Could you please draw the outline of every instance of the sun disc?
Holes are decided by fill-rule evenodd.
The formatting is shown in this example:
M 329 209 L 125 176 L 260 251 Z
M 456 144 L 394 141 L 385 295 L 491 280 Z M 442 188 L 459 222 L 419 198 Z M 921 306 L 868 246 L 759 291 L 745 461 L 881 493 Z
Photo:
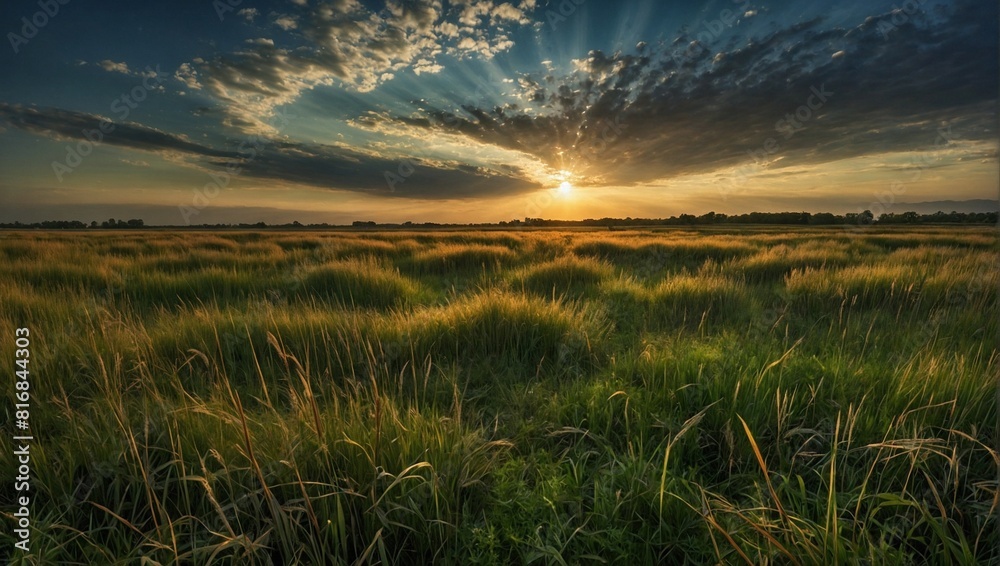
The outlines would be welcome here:
M 559 189 L 560 193 L 566 194 L 572 191 L 573 187 L 571 183 L 567 181 L 565 181 L 560 184 Z

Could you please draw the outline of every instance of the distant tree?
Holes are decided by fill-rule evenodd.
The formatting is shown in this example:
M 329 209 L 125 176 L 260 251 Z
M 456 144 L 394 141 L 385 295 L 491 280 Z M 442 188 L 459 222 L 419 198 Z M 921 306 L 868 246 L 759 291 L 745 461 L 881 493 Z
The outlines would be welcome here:
M 848 213 L 844 215 L 844 224 L 861 225 L 870 225 L 875 223 L 874 215 L 869 211 L 867 210 L 861 213 Z
M 831 213 L 818 213 L 811 215 L 808 223 L 815 225 L 828 225 L 836 223 L 836 217 Z

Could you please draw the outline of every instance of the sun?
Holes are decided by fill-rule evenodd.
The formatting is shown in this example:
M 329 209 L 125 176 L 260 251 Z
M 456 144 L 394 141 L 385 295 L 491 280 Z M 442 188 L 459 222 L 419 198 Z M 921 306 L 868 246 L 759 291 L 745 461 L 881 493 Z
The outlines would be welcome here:
M 558 190 L 562 194 L 569 194 L 573 189 L 573 185 L 568 181 L 563 181 L 559 186 Z

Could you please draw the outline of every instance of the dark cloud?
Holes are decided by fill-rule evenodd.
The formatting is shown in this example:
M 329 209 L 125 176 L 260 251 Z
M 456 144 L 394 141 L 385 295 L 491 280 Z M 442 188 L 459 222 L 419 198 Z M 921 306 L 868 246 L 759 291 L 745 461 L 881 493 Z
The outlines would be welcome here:
M 106 117 L 100 115 L 53 108 L 38 108 L 0 102 L 0 121 L 23 130 L 59 139 L 74 140 L 84 139 L 146 151 L 173 151 L 217 158 L 233 158 L 238 156 L 235 152 L 217 150 L 189 141 L 186 137 L 168 133 L 143 125 L 129 122 L 117 123 Z
M 192 142 L 183 137 L 133 123 L 116 123 L 102 116 L 60 109 L 27 107 L 0 103 L 0 123 L 57 139 L 72 140 L 89 140 L 142 151 L 179 153 L 214 171 L 261 179 L 268 179 L 323 188 L 368 192 L 388 196 L 431 199 L 484 197 L 521 193 L 537 188 L 537 184 L 527 180 L 524 174 L 514 168 L 501 172 L 459 164 L 419 159 L 392 159 L 341 147 L 291 142 L 254 136 L 223 149 L 219 149 Z
M 361 191 L 387 196 L 428 199 L 492 197 L 522 193 L 539 188 L 538 184 L 528 180 L 518 171 L 506 173 L 455 163 L 445 163 L 413 158 L 388 159 L 343 148 L 323 145 L 286 142 L 268 142 L 255 151 L 251 148 L 243 152 L 244 159 L 237 161 L 242 173 L 255 177 L 314 186 Z M 233 161 L 212 160 L 211 164 L 219 168 L 228 167 Z
M 417 115 L 391 119 L 429 130 L 450 131 L 482 142 L 533 154 L 554 168 L 570 170 L 591 184 L 631 184 L 739 165 L 751 161 L 769 162 L 781 157 L 781 166 L 809 164 L 890 151 L 917 150 L 933 146 L 943 128 L 951 140 L 993 140 L 996 136 L 997 65 L 997 3 L 965 0 L 935 11 L 904 14 L 900 11 L 874 16 L 851 28 L 830 27 L 821 17 L 774 29 L 765 36 L 706 45 L 686 35 L 655 45 L 643 45 L 634 53 L 591 51 L 587 58 L 576 62 L 577 72 L 560 80 L 544 74 L 521 77 L 520 103 L 491 108 L 466 106 L 456 111 L 422 104 Z
M 514 194 L 540 187 L 525 171 L 511 166 L 474 167 L 461 160 L 510 159 L 532 168 L 531 155 L 553 170 L 571 170 L 578 185 L 629 185 L 738 166 L 756 160 L 769 163 L 770 171 L 866 155 L 931 147 L 942 138 L 996 143 L 997 64 L 996 3 L 965 0 L 913 14 L 885 13 L 842 28 L 820 17 L 778 25 L 750 38 L 727 33 L 706 45 L 693 30 L 668 40 L 640 42 L 632 52 L 591 51 L 569 76 L 554 76 L 557 65 L 543 60 L 544 72 L 508 76 L 518 100 L 499 106 L 475 102 L 455 109 L 424 101 L 407 117 L 374 102 L 372 112 L 348 121 L 348 127 L 367 127 L 382 134 L 381 151 L 285 140 L 269 122 L 281 107 L 297 102 L 304 91 L 320 85 L 364 92 L 401 72 L 436 73 L 441 65 L 472 56 L 487 58 L 510 48 L 509 31 L 528 22 L 536 3 L 483 0 L 394 0 L 379 12 L 354 0 L 327 0 L 286 6 L 290 13 L 269 13 L 265 38 L 259 29 L 235 51 L 192 59 L 173 75 L 193 94 L 196 115 L 259 135 L 260 143 L 209 144 L 135 123 L 115 122 L 94 114 L 0 103 L 0 124 L 60 139 L 81 140 L 103 124 L 114 127 L 101 135 L 102 143 L 153 152 L 176 152 L 190 163 L 215 171 L 238 166 L 241 176 L 321 187 L 417 198 L 470 198 Z M 445 139 L 448 148 L 419 147 L 425 155 L 469 148 L 454 160 L 404 158 L 410 147 Z M 476 144 L 495 146 L 527 154 L 500 158 Z M 498 83 L 494 94 L 479 100 L 509 100 Z M 128 66 L 107 59 L 107 68 L 124 72 Z M 459 98 L 462 88 L 430 99 Z M 458 134 L 461 142 L 435 136 L 439 133 Z M 512 58 L 495 65 L 500 71 L 516 62 Z M 274 29 L 281 17 L 296 24 Z M 544 166 L 532 172 L 544 179 Z

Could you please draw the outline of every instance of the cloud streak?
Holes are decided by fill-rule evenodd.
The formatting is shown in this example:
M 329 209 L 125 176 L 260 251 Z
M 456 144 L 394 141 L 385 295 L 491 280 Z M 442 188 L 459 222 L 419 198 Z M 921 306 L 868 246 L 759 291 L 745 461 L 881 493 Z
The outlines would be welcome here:
M 580 183 L 598 185 L 633 185 L 756 162 L 762 167 L 782 167 L 840 160 L 868 154 L 917 150 L 931 146 L 942 127 L 961 140 L 995 140 L 997 79 L 996 4 L 964 1 L 947 10 L 915 15 L 889 29 L 886 24 L 897 21 L 892 13 L 873 16 L 853 28 L 829 27 L 821 17 L 775 29 L 765 36 L 708 46 L 685 34 L 656 45 L 639 44 L 631 53 L 591 51 L 586 58 L 574 61 L 575 72 L 559 78 L 547 72 L 523 74 L 518 80 L 517 101 L 502 106 L 447 108 L 421 103 L 415 116 L 382 117 L 386 121 L 431 131 L 456 133 L 478 142 L 529 153 L 555 169 L 571 171 Z
M 89 140 L 96 137 L 95 130 L 100 130 L 102 124 L 108 129 L 108 124 L 113 124 L 114 128 L 110 133 L 101 132 L 102 143 L 145 151 L 166 152 L 174 152 L 220 158 L 235 157 L 235 152 L 216 150 L 190 141 L 185 136 L 173 134 L 132 122 L 116 123 L 111 119 L 101 115 L 54 108 L 44 108 L 28 107 L 17 104 L 0 103 L 0 122 L 22 130 L 59 140 Z
M 660 35 L 674 9 L 648 0 L 624 10 L 618 4 L 595 0 L 559 26 L 547 26 L 546 13 L 554 4 L 523 0 L 389 0 L 372 4 L 352 0 L 301 0 L 239 10 L 207 43 L 214 52 L 177 50 L 172 86 L 186 97 L 152 96 L 143 110 L 173 132 L 129 121 L 111 107 L 117 122 L 96 114 L 65 109 L 0 103 L 0 126 L 77 143 L 104 122 L 115 126 L 99 139 L 103 144 L 162 155 L 175 166 L 214 172 L 238 170 L 240 178 L 288 188 L 304 186 L 413 199 L 469 199 L 502 197 L 558 186 L 564 179 L 579 187 L 650 188 L 660 196 L 700 190 L 718 196 L 713 188 L 750 169 L 760 189 L 780 182 L 818 185 L 825 172 L 850 172 L 859 183 L 902 167 L 907 153 L 941 151 L 940 170 L 996 163 L 997 4 L 970 0 L 918 2 L 920 11 L 877 13 L 863 20 L 861 1 L 823 17 L 805 17 L 800 10 L 743 5 L 732 25 L 691 20 L 726 2 L 707 3 L 702 10 L 684 8 L 688 25 L 673 35 Z M 71 70 L 88 87 L 121 90 L 123 76 L 150 77 L 126 64 L 141 65 L 140 53 L 101 48 L 101 62 L 81 62 Z M 49 104 L 103 111 L 90 97 L 58 98 L 26 82 L 17 87 Z M 576 28 L 593 27 L 615 13 L 622 24 L 597 38 L 581 37 Z M 273 122 L 286 109 L 300 117 L 278 131 Z M 39 155 L 22 179 L 45 167 L 49 156 Z M 625 36 L 633 49 L 582 49 L 621 44 Z M 630 25 L 648 14 L 651 25 Z M 129 154 L 129 168 L 143 166 Z
M 253 137 L 225 148 L 216 148 L 190 141 L 187 137 L 168 133 L 136 123 L 115 123 L 104 116 L 61 109 L 29 107 L 0 103 L 0 123 L 54 139 L 73 141 L 94 139 L 94 133 L 104 124 L 111 124 L 110 132 L 102 135 L 101 143 L 147 152 L 177 155 L 210 172 L 226 172 L 249 178 L 277 181 L 286 184 L 362 192 L 392 197 L 426 199 L 459 199 L 518 194 L 539 188 L 523 172 L 513 167 L 501 171 L 459 163 L 401 157 L 397 159 L 345 147 L 310 143 L 302 143 L 263 137 Z

